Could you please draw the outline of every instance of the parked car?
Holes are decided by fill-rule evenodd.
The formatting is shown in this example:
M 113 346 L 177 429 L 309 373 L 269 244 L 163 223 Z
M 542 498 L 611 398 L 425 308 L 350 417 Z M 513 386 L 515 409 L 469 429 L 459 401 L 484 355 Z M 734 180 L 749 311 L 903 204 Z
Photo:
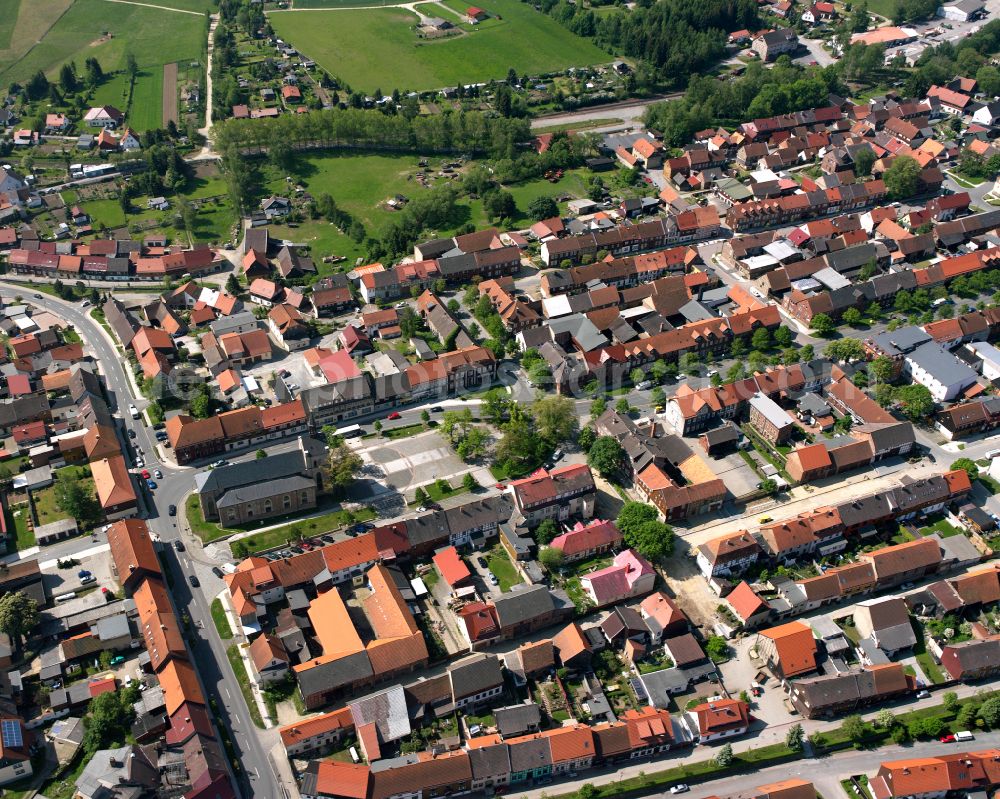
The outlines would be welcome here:
M 163 478 L 163 474 L 161 470 L 159 469 L 155 469 L 154 474 L 155 478 L 157 479 L 161 479 Z
M 939 741 L 943 743 L 951 743 L 956 741 L 955 735 L 950 733 L 940 736 Z
M 153 480 L 148 480 L 147 479 L 146 484 L 149 490 L 155 490 L 157 487 L 157 483 Z
M 88 584 L 97 580 L 93 575 L 88 575 L 88 576 L 81 578 L 81 584 Z
M 688 785 L 682 783 L 673 786 L 669 789 L 671 794 L 678 794 L 688 792 L 690 789 Z
M 180 552 L 185 551 L 185 546 L 182 540 L 176 540 L 174 543 L 174 547 L 176 551 Z
M 136 437 L 136 432 L 135 430 L 130 428 L 127 432 L 129 438 L 131 439 L 135 439 Z
M 191 586 L 196 588 L 200 586 L 200 581 L 196 575 L 189 575 L 189 582 Z
M 498 586 L 498 579 L 492 571 L 487 571 L 487 578 L 491 585 Z
M 176 516 L 177 509 L 175 504 L 170 504 L 168 507 L 168 515 L 171 516 Z
M 212 571 L 217 577 L 221 578 L 225 575 L 221 568 L 214 566 L 213 568 L 212 566 Z
M 77 573 L 79 578 L 84 578 L 90 576 L 91 576 L 92 572 L 88 570 L 81 570 Z
M 488 560 L 483 556 L 481 555 L 477 557 L 477 563 L 479 567 L 484 569 L 488 568 Z
M 401 418 L 401 413 L 394 411 L 387 416 L 387 420 L 397 420 Z
M 430 412 L 439 413 L 444 411 L 443 406 L 439 406 L 435 405 L 437 406 L 432 406 L 429 410 Z
M 130 414 L 132 418 L 136 420 L 140 418 L 140 414 L 137 408 L 134 404 L 130 404 L 128 409 Z
M 152 477 L 148 469 L 143 469 L 140 474 L 141 474 L 142 478 L 148 480 Z

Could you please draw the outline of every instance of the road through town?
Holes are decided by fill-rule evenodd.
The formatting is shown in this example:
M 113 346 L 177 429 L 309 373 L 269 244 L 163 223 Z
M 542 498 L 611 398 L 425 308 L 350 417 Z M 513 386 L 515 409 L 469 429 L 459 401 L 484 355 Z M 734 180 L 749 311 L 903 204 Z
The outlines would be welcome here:
M 111 408 L 120 418 L 123 448 L 131 462 L 134 454 L 124 442 L 138 447 L 145 455 L 146 469 L 163 468 L 163 476 L 155 492 L 144 492 L 143 501 L 147 508 L 147 523 L 152 533 L 166 543 L 165 559 L 172 572 L 173 583 L 171 592 L 179 619 L 185 612 L 191 621 L 193 657 L 207 698 L 215 704 L 217 721 L 230 731 L 237 763 L 242 767 L 237 777 L 243 796 L 277 799 L 288 796 L 289 790 L 278 777 L 250 717 L 239 683 L 226 655 L 225 648 L 215 631 L 210 611 L 210 602 L 221 588 L 221 581 L 206 581 L 197 589 L 190 584 L 190 577 L 199 571 L 193 551 L 201 547 L 186 547 L 182 553 L 173 549 L 173 543 L 182 538 L 175 519 L 166 512 L 170 504 L 180 506 L 193 485 L 193 471 L 157 462 L 155 440 L 143 420 L 133 420 L 126 408 L 131 402 L 142 408 L 147 402 L 134 394 L 124 366 L 127 362 L 101 325 L 89 316 L 87 308 L 44 294 L 32 294 L 26 287 L 0 281 L 0 288 L 29 296 L 32 304 L 49 311 L 72 324 L 94 354 L 104 376 Z M 127 439 L 129 429 L 135 432 L 135 438 Z

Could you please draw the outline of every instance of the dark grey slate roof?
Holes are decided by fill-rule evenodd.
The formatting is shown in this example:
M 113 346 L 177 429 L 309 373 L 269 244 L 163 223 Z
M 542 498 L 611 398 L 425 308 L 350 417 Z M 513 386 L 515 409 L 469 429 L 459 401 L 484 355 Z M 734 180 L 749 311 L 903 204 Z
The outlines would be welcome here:
M 523 734 L 539 725 L 541 716 L 540 708 L 536 703 L 516 705 L 495 709 L 493 713 L 500 734 L 505 738 Z
M 242 503 L 306 489 L 316 486 L 314 481 L 300 475 L 293 476 L 251 484 L 228 490 L 218 499 L 216 504 L 219 509 L 236 506 Z
M 502 684 L 503 679 L 500 660 L 493 655 L 475 654 L 455 662 L 448 669 L 451 683 L 454 701 L 483 692 Z

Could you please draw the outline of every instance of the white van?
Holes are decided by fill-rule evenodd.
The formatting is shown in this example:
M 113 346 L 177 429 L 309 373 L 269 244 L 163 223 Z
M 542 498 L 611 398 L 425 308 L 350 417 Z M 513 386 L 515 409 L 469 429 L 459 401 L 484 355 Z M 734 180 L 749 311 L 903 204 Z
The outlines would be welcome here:
M 956 741 L 970 741 L 974 740 L 974 736 L 972 732 L 968 731 L 959 731 L 954 734 Z

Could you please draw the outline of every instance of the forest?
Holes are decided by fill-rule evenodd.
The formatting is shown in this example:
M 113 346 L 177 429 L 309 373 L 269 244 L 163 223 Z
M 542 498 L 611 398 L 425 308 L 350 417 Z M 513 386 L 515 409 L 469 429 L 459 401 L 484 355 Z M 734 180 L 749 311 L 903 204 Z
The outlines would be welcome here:
M 542 0 L 540 8 L 576 34 L 592 38 L 598 46 L 643 62 L 649 66 L 654 81 L 664 88 L 683 88 L 690 76 L 705 71 L 724 57 L 728 31 L 743 29 L 757 30 L 762 26 L 757 11 L 757 3 L 752 0 L 658 0 L 654 3 L 649 0 L 641 0 L 632 11 L 623 10 L 599 15 L 592 9 L 566 0 Z

